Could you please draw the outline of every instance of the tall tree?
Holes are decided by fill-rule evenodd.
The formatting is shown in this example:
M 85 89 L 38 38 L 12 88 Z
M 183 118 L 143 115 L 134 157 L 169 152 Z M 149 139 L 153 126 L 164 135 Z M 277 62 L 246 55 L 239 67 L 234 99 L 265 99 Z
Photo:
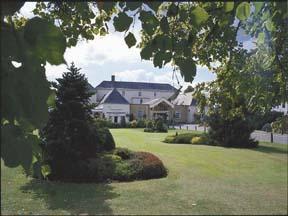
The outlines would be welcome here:
M 56 99 L 55 108 L 51 110 L 47 124 L 44 128 L 42 135 L 44 139 L 43 149 L 44 151 L 44 161 L 50 165 L 52 171 L 52 175 L 57 177 L 66 176 L 70 177 L 77 172 L 75 172 L 75 167 L 79 161 L 93 156 L 97 151 L 97 144 L 100 140 L 95 140 L 95 136 L 93 136 L 93 132 L 91 112 L 92 107 L 89 101 L 92 94 L 89 90 L 88 82 L 84 75 L 80 73 L 78 68 L 72 63 L 67 72 L 63 73 L 62 78 L 58 79 L 57 78 L 58 84 L 54 84 L 56 91 Z
M 277 100 L 281 100 L 279 94 L 281 82 L 275 78 L 277 67 L 271 66 L 273 61 L 269 57 L 268 50 L 262 47 L 260 52 L 255 50 L 250 53 L 241 49 L 233 53 L 232 58 L 224 65 L 216 70 L 217 76 L 216 80 L 212 82 L 199 84 L 195 89 L 194 95 L 199 103 L 207 105 L 209 118 L 208 123 L 211 129 L 210 134 L 211 138 L 219 145 L 239 147 L 256 147 L 255 142 L 250 139 L 250 135 L 255 130 L 254 115 L 263 115 L 272 108 L 272 104 L 277 103 Z M 205 92 L 208 92 L 208 98 Z

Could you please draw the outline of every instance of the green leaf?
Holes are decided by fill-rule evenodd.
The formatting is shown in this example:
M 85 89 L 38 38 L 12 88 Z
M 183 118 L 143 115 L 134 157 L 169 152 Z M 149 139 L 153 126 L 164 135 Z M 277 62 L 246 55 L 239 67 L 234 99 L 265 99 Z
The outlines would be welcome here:
M 141 1 L 134 1 L 136 2 L 130 1 L 132 2 L 128 1 L 126 3 L 126 8 L 130 10 L 131 11 L 133 11 L 140 7 L 141 7 L 142 3 Z
M 136 44 L 136 39 L 132 33 L 130 31 L 129 34 L 125 37 L 125 41 L 128 47 L 130 48 Z
M 155 17 L 151 11 L 145 12 L 147 11 L 141 11 L 140 14 L 139 19 L 141 20 L 142 24 L 142 28 L 147 34 L 152 35 L 155 31 L 159 24 L 159 22 L 157 18 Z
M 149 6 L 155 13 L 159 10 L 158 9 L 162 2 L 158 1 L 149 1 L 144 3 Z
M 269 19 L 265 22 L 265 26 L 267 30 L 271 32 L 274 31 L 275 31 L 275 26 L 272 20 L 270 19 Z
M 140 53 L 141 59 L 147 60 L 151 60 L 150 59 L 152 56 L 153 50 L 151 46 L 149 45 L 145 45 L 147 46 L 143 47 Z
M 69 38 L 68 43 L 69 46 L 76 46 L 77 44 L 77 39 L 75 38 Z
M 38 160 L 33 154 L 32 160 L 32 164 L 36 163 Z
M 182 8 L 180 8 L 179 11 L 179 21 L 183 21 L 182 22 L 187 20 L 188 16 L 188 15 L 187 11 Z
M 12 15 L 16 12 L 20 10 L 23 5 L 24 5 L 25 1 L 6 1 L 2 3 L 1 4 L 1 11 L 4 16 Z
M 241 2 L 243 3 L 239 4 L 236 10 L 236 16 L 239 20 L 243 21 L 247 19 L 249 17 L 250 13 L 250 4 L 246 2 Z
M 125 12 L 122 12 L 118 14 L 118 17 L 114 17 L 113 22 L 114 20 L 113 24 L 115 28 L 116 31 L 122 32 L 129 29 L 130 26 L 133 21 L 133 18 L 129 17 Z
M 97 2 L 97 6 L 99 10 L 103 10 L 108 14 L 110 13 L 116 4 L 116 2 L 102 1 L 103 2 L 99 2 L 101 1 Z
M 172 57 L 172 53 L 170 52 L 166 52 L 164 55 L 163 59 L 164 61 L 164 65 L 171 61 Z
M 53 65 L 58 65 L 66 62 L 63 57 L 66 49 L 66 40 L 64 36 L 59 28 L 43 19 L 38 17 L 34 17 L 27 22 L 24 28 L 24 37 L 34 52 L 40 59 L 48 62 Z
M 153 39 L 151 44 L 152 46 L 155 50 L 159 50 L 163 52 L 165 52 L 167 50 L 171 50 L 172 48 L 172 39 L 167 35 L 160 34 L 156 35 Z
M 164 56 L 163 52 L 157 52 L 154 56 L 153 63 L 155 68 L 156 67 L 162 68 L 164 57 Z
M 19 126 L 13 125 L 11 124 L 1 125 L 1 158 L 3 158 L 4 162 L 5 165 L 9 167 L 16 167 L 20 165 L 23 167 L 26 172 L 28 172 L 32 162 L 32 145 L 31 147 L 32 140 L 31 140 L 29 135 L 25 137 L 23 132 Z
M 46 177 L 51 173 L 51 169 L 49 165 L 47 164 L 43 165 L 41 167 L 41 172 L 44 177 Z
M 257 39 L 257 43 L 259 44 L 263 44 L 265 40 L 265 34 L 262 32 L 261 31 L 258 35 Z
M 51 92 L 47 100 L 48 109 L 49 108 L 55 108 L 56 92 L 53 90 L 51 90 Z
M 167 18 L 168 17 L 163 17 L 160 22 L 160 27 L 163 32 L 164 33 L 168 33 L 169 31 L 169 24 Z
M 187 82 L 192 82 L 196 74 L 196 66 L 195 62 L 191 59 L 183 59 L 185 60 L 180 60 L 178 64 L 182 77 L 184 77 L 184 81 Z
M 193 11 L 192 9 L 191 16 L 191 20 L 192 24 L 199 26 L 200 24 L 204 22 L 209 18 L 209 14 L 206 11 L 206 10 L 199 6 L 197 6 Z
M 255 9 L 254 13 L 257 15 L 262 8 L 262 7 L 264 4 L 264 2 L 253 2 Z
M 21 151 L 19 151 L 19 147 L 21 147 L 19 140 L 23 139 L 23 136 L 20 127 L 10 124 L 6 124 L 1 126 L 1 157 L 4 161 L 5 166 L 12 167 L 16 167 L 20 165 L 21 159 Z
M 178 6 L 176 6 L 173 2 L 169 7 L 167 12 L 167 16 L 171 17 L 172 16 L 176 16 L 178 12 L 178 8 L 179 10 Z
M 234 2 L 225 2 L 224 4 L 224 8 L 225 12 L 229 12 L 233 10 L 234 6 Z

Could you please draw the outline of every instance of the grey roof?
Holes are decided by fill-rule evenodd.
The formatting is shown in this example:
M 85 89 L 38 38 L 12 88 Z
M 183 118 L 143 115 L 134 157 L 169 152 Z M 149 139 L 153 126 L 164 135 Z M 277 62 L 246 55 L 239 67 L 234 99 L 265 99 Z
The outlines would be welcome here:
M 93 86 L 89 83 L 88 84 L 88 88 L 89 92 L 95 92 L 95 90 Z
M 197 104 L 197 100 L 193 98 L 192 99 L 190 106 L 196 106 Z
M 157 83 L 133 82 L 119 81 L 102 81 L 96 88 L 100 87 L 103 88 L 118 88 L 137 89 L 141 89 L 160 90 L 166 90 L 174 91 L 178 90 L 169 84 Z
M 114 89 L 108 92 L 103 98 L 100 103 L 100 104 L 104 103 L 113 104 L 129 104 L 129 102 L 121 95 L 118 90 L 114 88 Z
M 181 93 L 183 94 L 179 94 L 176 99 L 171 102 L 175 105 L 182 105 L 191 106 L 192 101 L 193 97 L 192 98 L 192 93 Z

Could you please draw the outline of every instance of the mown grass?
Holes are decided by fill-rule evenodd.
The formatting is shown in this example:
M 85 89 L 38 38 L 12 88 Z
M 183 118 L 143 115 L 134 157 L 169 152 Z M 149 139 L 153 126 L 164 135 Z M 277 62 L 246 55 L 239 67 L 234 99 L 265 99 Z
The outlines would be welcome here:
M 10 169 L 1 164 L 1 214 L 82 214 L 207 214 L 287 214 L 287 145 L 263 143 L 256 149 L 236 149 L 198 145 L 180 144 L 174 145 L 161 142 L 167 134 L 163 133 L 145 133 L 140 129 L 111 129 L 112 133 L 118 146 L 140 151 L 149 151 L 160 157 L 169 170 L 168 178 L 122 183 L 100 184 L 79 184 L 48 182 L 41 182 L 24 177 L 19 168 Z M 176 131 L 169 131 L 170 135 Z

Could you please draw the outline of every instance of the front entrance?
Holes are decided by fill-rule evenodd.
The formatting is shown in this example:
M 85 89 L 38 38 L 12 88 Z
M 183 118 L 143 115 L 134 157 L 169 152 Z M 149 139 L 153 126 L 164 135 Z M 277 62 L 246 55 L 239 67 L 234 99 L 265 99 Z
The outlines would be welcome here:
M 161 111 L 163 112 L 160 111 L 156 112 L 158 111 L 154 111 L 153 114 L 153 118 L 154 120 L 160 118 L 166 121 L 167 120 L 169 119 L 167 119 L 169 114 L 168 113 L 170 112 L 166 111 Z
M 152 118 L 153 119 L 155 120 L 159 118 L 163 119 L 165 121 L 170 121 L 172 119 L 173 105 L 171 104 L 167 101 L 163 101 L 159 103 L 154 105 L 150 106 L 150 114 Z

